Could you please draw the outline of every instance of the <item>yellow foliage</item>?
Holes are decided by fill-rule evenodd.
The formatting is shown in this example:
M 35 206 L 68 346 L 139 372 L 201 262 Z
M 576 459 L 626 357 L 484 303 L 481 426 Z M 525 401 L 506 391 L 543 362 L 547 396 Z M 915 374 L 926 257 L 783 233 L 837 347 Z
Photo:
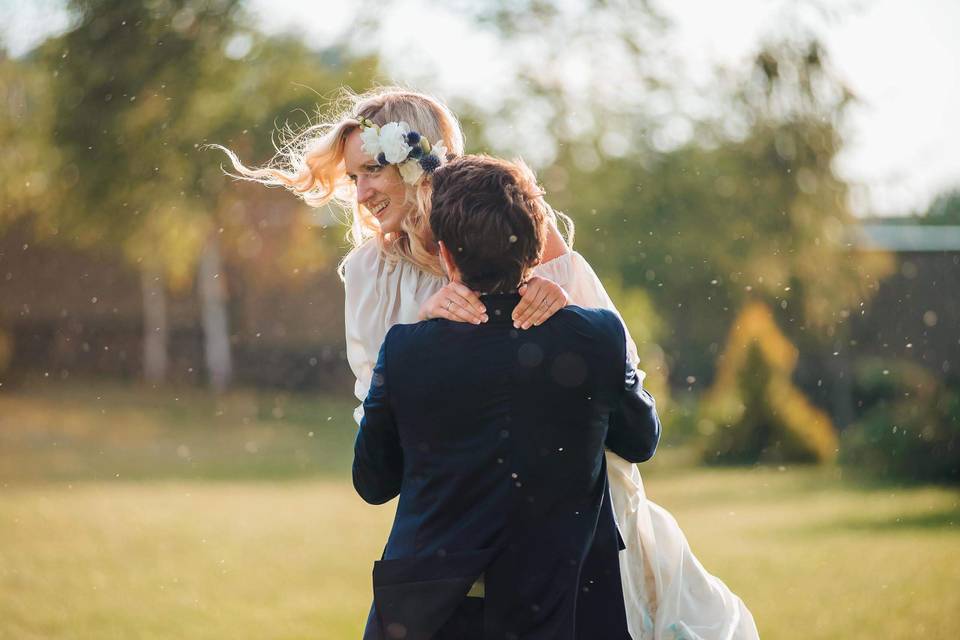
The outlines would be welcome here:
M 768 447 L 775 445 L 779 448 L 775 455 L 783 459 L 827 461 L 835 458 L 838 446 L 836 431 L 828 415 L 816 407 L 792 384 L 791 377 L 797 363 L 798 353 L 796 347 L 779 331 L 770 308 L 759 302 L 751 302 L 741 311 L 731 329 L 725 350 L 720 359 L 715 383 L 705 396 L 702 410 L 703 422 L 715 436 L 708 447 L 707 458 L 716 455 L 747 462 L 762 459 Z
M 190 286 L 195 276 L 195 269 L 197 258 L 212 226 L 212 222 L 197 209 L 189 209 L 185 202 L 184 206 L 159 208 L 151 212 L 145 223 L 138 228 L 131 236 L 124 247 L 127 256 L 135 263 L 145 262 L 149 265 L 162 269 L 167 277 L 170 288 L 174 290 L 182 290 Z
M 787 432 L 800 438 L 799 446 L 805 446 L 812 449 L 817 460 L 826 461 L 835 459 L 838 448 L 838 441 L 835 428 L 827 414 L 810 403 L 804 395 L 790 383 L 789 378 L 772 377 L 767 387 L 767 397 L 769 404 L 783 414 L 783 423 L 790 430 Z
M 776 325 L 771 310 L 765 304 L 758 302 L 751 302 L 743 309 L 733 324 L 724 353 L 719 358 L 716 380 L 708 396 L 727 395 L 730 390 L 736 387 L 738 374 L 743 369 L 750 346 L 755 344 L 760 348 L 766 361 L 772 368 L 789 376 L 795 368 L 798 355 L 797 349 L 780 331 Z

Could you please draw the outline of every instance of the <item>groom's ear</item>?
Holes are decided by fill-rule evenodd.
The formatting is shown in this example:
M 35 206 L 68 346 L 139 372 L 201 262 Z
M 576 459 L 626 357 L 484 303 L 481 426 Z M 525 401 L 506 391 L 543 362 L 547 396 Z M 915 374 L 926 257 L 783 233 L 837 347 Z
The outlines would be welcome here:
M 444 267 L 448 277 L 452 281 L 460 281 L 460 274 L 449 250 L 442 241 L 438 241 L 440 255 L 441 261 Z

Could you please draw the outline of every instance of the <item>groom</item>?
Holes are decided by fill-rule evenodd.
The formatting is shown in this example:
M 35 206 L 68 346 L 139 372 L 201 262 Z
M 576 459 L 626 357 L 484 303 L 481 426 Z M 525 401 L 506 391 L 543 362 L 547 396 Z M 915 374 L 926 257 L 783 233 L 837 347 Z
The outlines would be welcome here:
M 635 463 L 652 457 L 661 429 L 653 401 L 626 360 L 625 331 L 614 312 L 567 307 L 541 325 L 522 332 L 512 327 L 511 312 L 521 298 L 515 292 L 541 257 L 547 221 L 536 181 L 525 166 L 487 157 L 467 156 L 451 162 L 434 173 L 431 224 L 449 278 L 486 294 L 481 297 L 491 321 L 480 326 L 437 319 L 391 328 L 381 348 L 355 446 L 353 485 L 365 501 L 378 505 L 400 495 L 395 520 L 382 557 L 373 568 L 374 599 L 364 639 L 629 640 L 617 555 L 623 546 L 616 528 L 607 485 L 604 446 Z

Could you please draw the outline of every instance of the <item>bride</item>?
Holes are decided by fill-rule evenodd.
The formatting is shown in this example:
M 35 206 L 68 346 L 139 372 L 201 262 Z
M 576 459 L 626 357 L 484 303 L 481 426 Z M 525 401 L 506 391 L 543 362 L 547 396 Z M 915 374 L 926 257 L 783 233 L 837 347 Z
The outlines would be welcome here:
M 433 318 L 479 323 L 488 318 L 477 294 L 444 278 L 429 228 L 430 172 L 449 158 L 463 154 L 464 140 L 458 120 L 444 104 L 429 95 L 392 88 L 380 88 L 362 95 L 346 94 L 346 108 L 334 119 L 314 125 L 292 138 L 266 168 L 248 168 L 233 153 L 220 146 L 241 178 L 288 188 L 313 207 L 336 200 L 350 213 L 350 237 L 353 247 L 339 269 L 345 286 L 345 322 L 348 361 L 356 378 L 355 393 L 360 402 L 365 398 L 382 341 L 391 325 Z M 638 468 L 608 450 L 607 466 L 616 516 L 627 548 L 619 555 L 629 629 L 634 640 L 748 640 L 759 637 L 753 619 L 743 602 L 720 580 L 708 573 L 694 556 L 677 522 L 667 511 L 647 499 Z M 512 318 L 520 330 L 539 323 L 567 304 L 616 310 L 590 265 L 572 247 L 572 221 L 548 208 L 552 217 L 545 255 L 532 280 L 520 291 L 522 298 Z M 628 353 L 637 365 L 636 347 L 628 334 Z M 569 232 L 570 242 L 558 230 L 558 217 Z M 356 408 L 355 419 L 362 417 L 362 407 Z

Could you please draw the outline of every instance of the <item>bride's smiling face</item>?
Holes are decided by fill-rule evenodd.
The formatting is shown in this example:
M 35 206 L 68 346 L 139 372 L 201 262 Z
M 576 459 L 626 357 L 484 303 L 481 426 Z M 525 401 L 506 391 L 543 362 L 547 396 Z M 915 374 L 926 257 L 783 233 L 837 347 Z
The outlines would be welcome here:
M 401 230 L 401 222 L 414 208 L 414 203 L 407 200 L 408 189 L 396 166 L 392 165 L 381 166 L 376 160 L 363 152 L 360 130 L 358 129 L 348 135 L 345 143 L 344 158 L 346 172 L 356 186 L 358 204 L 368 210 L 378 221 L 383 233 L 395 233 Z

